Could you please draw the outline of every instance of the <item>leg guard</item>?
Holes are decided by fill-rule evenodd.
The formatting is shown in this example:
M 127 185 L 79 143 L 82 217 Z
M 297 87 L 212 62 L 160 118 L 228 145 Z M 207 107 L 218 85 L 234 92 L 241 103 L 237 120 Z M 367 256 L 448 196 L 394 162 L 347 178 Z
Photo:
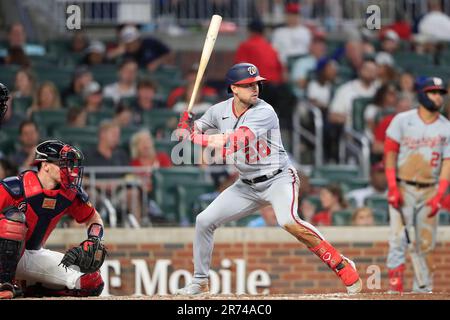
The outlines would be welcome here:
M 77 288 L 73 289 L 64 288 L 62 289 L 51 289 L 46 287 L 40 283 L 27 287 L 24 293 L 26 297 L 37 297 L 50 296 L 54 297 L 69 296 L 76 297 L 99 296 L 104 288 L 104 283 L 102 279 L 101 275 L 99 271 L 96 272 L 82 275 L 77 282 Z
M 15 276 L 17 265 L 23 250 L 27 228 L 25 222 L 25 215 L 15 207 L 9 207 L 4 209 L 0 215 L 0 284 L 5 283 L 12 283 Z

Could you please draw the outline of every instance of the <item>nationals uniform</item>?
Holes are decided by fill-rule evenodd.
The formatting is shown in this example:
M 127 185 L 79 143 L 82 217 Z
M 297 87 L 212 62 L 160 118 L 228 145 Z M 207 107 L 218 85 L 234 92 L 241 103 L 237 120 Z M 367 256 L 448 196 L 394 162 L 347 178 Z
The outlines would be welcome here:
M 387 129 L 387 139 L 393 141 L 398 144 L 398 153 L 395 171 L 399 190 L 404 201 L 400 207 L 405 217 L 406 224 L 415 228 L 416 241 L 415 246 L 420 258 L 420 266 L 425 276 L 426 288 L 419 288 L 416 278 L 412 290 L 418 292 L 423 291 L 428 292 L 432 291 L 432 273 L 434 268 L 431 253 L 435 247 L 437 223 L 436 215 L 430 216 L 430 207 L 429 202 L 436 194 L 443 161 L 450 158 L 450 122 L 440 114 L 432 123 L 427 123 L 419 116 L 419 108 L 397 114 Z M 400 214 L 391 204 L 389 208 L 390 218 L 390 227 L 389 252 L 387 260 L 387 265 L 390 270 L 391 288 L 395 288 L 401 280 L 395 273 L 403 275 L 405 259 L 406 239 Z M 428 90 L 436 89 L 431 79 L 431 85 Z
M 204 133 L 229 134 L 244 130 L 251 133 L 249 139 L 239 148 L 233 149 L 233 139 L 229 138 L 224 148 L 232 151 L 227 153 L 227 163 L 233 162 L 239 172 L 239 179 L 231 186 L 225 190 L 202 212 L 196 217 L 196 232 L 194 242 L 194 283 L 180 290 L 177 294 L 197 294 L 208 290 L 194 285 L 208 278 L 213 248 L 213 237 L 215 229 L 225 223 L 242 218 L 269 204 L 273 207 L 279 225 L 303 242 L 341 277 L 349 292 L 357 292 L 361 289 L 360 280 L 353 263 L 346 260 L 328 243 L 314 226 L 300 219 L 297 211 L 300 180 L 295 169 L 291 164 L 282 143 L 278 118 L 272 106 L 259 98 L 238 117 L 234 105 L 236 96 L 211 107 L 195 124 L 196 132 Z M 227 75 L 228 84 L 254 83 L 262 79 L 254 65 L 243 63 L 232 67 Z

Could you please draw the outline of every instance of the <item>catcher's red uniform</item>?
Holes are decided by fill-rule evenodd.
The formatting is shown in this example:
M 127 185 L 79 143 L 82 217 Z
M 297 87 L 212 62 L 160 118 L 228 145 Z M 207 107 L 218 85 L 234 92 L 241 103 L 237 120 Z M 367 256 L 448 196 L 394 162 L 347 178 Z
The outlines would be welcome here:
M 0 185 L 0 210 L 10 206 L 14 206 L 25 213 L 28 230 L 26 236 L 25 248 L 28 250 L 37 250 L 44 246 L 47 239 L 61 218 L 66 214 L 71 215 L 79 224 L 89 220 L 95 212 L 95 210 L 81 191 L 77 193 L 67 189 L 47 190 L 43 190 L 35 171 L 25 171 L 21 176 L 6 178 Z

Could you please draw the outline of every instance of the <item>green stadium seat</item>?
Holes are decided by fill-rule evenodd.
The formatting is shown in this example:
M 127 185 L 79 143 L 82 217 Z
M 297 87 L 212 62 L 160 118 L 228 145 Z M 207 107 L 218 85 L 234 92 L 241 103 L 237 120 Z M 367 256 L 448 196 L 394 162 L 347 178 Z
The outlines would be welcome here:
M 118 66 L 114 65 L 98 65 L 100 66 L 95 66 L 90 69 L 93 75 L 94 79 L 98 82 L 103 86 L 113 83 L 117 81 L 118 73 Z
M 67 88 L 70 86 L 71 81 L 73 73 L 73 69 L 65 68 L 58 68 L 56 67 L 50 68 L 47 66 L 44 67 L 34 68 L 35 72 L 38 76 L 39 82 L 50 81 L 58 88 L 59 92 L 63 92 Z
M 165 140 L 159 139 L 158 139 L 154 141 L 155 149 L 159 152 L 164 152 L 168 154 L 170 157 L 172 150 L 172 149 L 175 145 L 179 143 L 178 141 L 174 141 L 163 139 Z
M 80 95 L 78 95 L 74 94 L 67 97 L 65 103 L 65 108 L 78 107 L 83 107 L 84 104 L 83 99 Z
M 360 168 L 355 165 L 327 165 L 323 166 L 317 167 L 313 169 L 313 178 L 323 178 L 327 179 L 331 182 L 345 182 L 353 180 L 360 177 Z
M 153 180 L 153 188 L 154 198 L 156 202 L 161 208 L 165 215 L 169 220 L 176 221 L 178 216 L 177 209 L 177 195 L 176 190 L 177 186 L 191 183 L 193 181 L 203 181 L 203 172 L 199 167 L 191 166 L 179 166 L 181 167 L 162 168 L 155 171 L 152 176 Z
M 446 211 L 441 211 L 439 214 L 439 225 L 450 225 L 450 212 Z
M 327 179 L 322 177 L 311 177 L 313 178 L 309 178 L 309 183 L 312 187 L 319 188 L 327 186 L 331 182 Z
M 373 212 L 374 218 L 376 225 L 388 225 L 389 217 L 388 219 L 389 215 L 388 212 L 376 208 L 372 210 Z
M 29 107 L 31 107 L 33 100 L 33 98 L 31 97 L 14 97 L 12 101 L 12 108 L 16 114 L 25 114 Z
M 373 209 L 374 214 L 376 222 L 379 223 L 383 224 L 387 223 L 389 214 L 388 207 L 389 207 L 388 202 L 386 196 L 373 195 L 365 199 L 365 205 Z
M 353 190 L 365 188 L 369 185 L 370 182 L 369 179 L 363 178 L 356 178 L 354 179 L 345 181 L 343 184 L 345 187 L 345 191 L 348 192 L 352 191 Z
M 308 195 L 304 200 L 308 201 L 313 205 L 314 205 L 316 209 L 314 210 L 317 212 L 321 210 L 322 210 L 322 208 L 320 198 L 318 195 Z
M 109 110 L 105 108 L 105 109 L 100 111 L 94 112 L 89 112 L 87 115 L 87 125 L 90 126 L 99 126 L 101 122 L 106 120 L 111 119 L 114 117 L 114 112 L 113 110 Z
M 16 148 L 16 143 L 17 139 L 12 139 L 10 135 L 8 133 L 4 132 L 4 128 L 3 127 L 0 131 L 0 151 L 4 156 L 8 156 L 13 154 L 15 152 Z
M 213 192 L 215 189 L 213 184 L 209 182 L 202 182 L 192 181 L 186 184 L 176 186 L 177 194 L 177 211 L 178 215 L 177 219 L 181 222 L 182 225 L 192 225 L 195 221 L 194 204 L 198 201 L 198 197 L 203 194 Z
M 351 225 L 351 220 L 353 212 L 352 213 L 352 210 L 343 209 L 345 210 L 341 210 L 335 211 L 332 215 L 332 225 L 337 226 L 347 226 Z
M 170 133 L 176 128 L 178 121 L 179 117 L 179 113 L 175 111 L 168 109 L 156 109 L 152 110 L 146 111 L 143 114 L 143 123 L 150 128 L 151 132 L 155 135 L 160 132 L 162 132 L 164 136 L 168 137 Z
M 32 118 L 38 125 L 39 129 L 43 131 L 47 136 L 51 136 L 56 128 L 66 125 L 67 109 L 57 109 L 55 110 L 46 110 L 34 111 L 32 114 Z
M 355 131 L 362 133 L 365 129 L 365 124 L 364 113 L 365 111 L 367 106 L 371 103 L 373 99 L 371 98 L 357 98 L 353 100 L 352 109 L 352 126 Z
M 54 130 L 54 136 L 63 141 L 74 145 L 81 149 L 82 151 L 97 145 L 98 141 L 97 133 L 98 129 L 92 126 L 82 128 L 70 127 L 60 127 Z
M 14 87 L 15 77 L 17 71 L 21 68 L 17 65 L 0 65 L 0 68 L 1 82 L 5 85 L 10 89 Z
M 409 70 L 413 71 L 420 66 L 433 65 L 433 56 L 425 54 L 420 54 L 410 51 L 399 51 L 393 55 L 396 65 L 400 67 L 405 70 Z

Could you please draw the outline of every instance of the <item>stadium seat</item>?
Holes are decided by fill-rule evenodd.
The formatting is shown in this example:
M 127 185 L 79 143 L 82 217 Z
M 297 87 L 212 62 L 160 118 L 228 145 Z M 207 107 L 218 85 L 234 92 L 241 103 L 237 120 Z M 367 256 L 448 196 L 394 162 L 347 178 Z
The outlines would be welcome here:
M 344 188 L 346 192 L 349 192 L 353 190 L 365 188 L 369 185 L 370 182 L 369 179 L 365 178 L 356 178 L 354 179 L 345 181 L 343 184 L 343 190 Z
M 316 209 L 315 210 L 316 212 L 322 210 L 320 198 L 318 195 L 308 195 L 304 200 L 311 202 L 311 204 L 315 206 Z
M 360 176 L 360 168 L 355 165 L 327 165 L 323 166 L 317 167 L 313 169 L 313 178 L 323 178 L 327 179 L 331 182 L 344 182 L 353 180 Z
M 58 88 L 59 92 L 62 92 L 69 87 L 72 78 L 73 70 L 72 68 L 49 68 L 47 65 L 42 67 L 34 68 L 36 74 L 37 74 L 39 82 L 50 81 Z
M 47 136 L 52 136 L 55 129 L 62 126 L 65 126 L 66 122 L 67 110 L 65 109 L 58 109 L 54 110 L 46 110 L 34 111 L 32 114 L 32 118 L 38 125 L 39 129 L 43 131 Z
M 164 152 L 168 154 L 170 157 L 172 150 L 172 149 L 178 142 L 179 141 L 174 141 L 163 139 L 165 140 L 159 139 L 158 139 L 154 141 L 155 147 L 155 149 L 159 152 Z
M 118 73 L 118 66 L 114 65 L 110 64 L 112 65 L 101 65 L 93 67 L 90 69 L 93 75 L 93 78 L 103 86 L 113 83 L 117 81 Z
M 382 196 L 375 195 L 368 197 L 365 200 L 365 205 L 373 209 L 373 211 L 375 215 L 376 220 L 379 219 L 377 222 L 381 222 L 386 223 L 388 220 L 388 202 L 386 196 Z
M 156 202 L 161 208 L 165 215 L 169 220 L 173 219 L 178 220 L 177 207 L 177 194 L 176 187 L 182 185 L 192 183 L 192 181 L 203 181 L 203 172 L 199 167 L 191 166 L 179 166 L 181 167 L 163 168 L 156 170 L 152 176 L 153 180 L 153 188 L 154 198 Z
M 60 127 L 54 130 L 54 136 L 63 141 L 67 143 L 73 144 L 78 147 L 83 151 L 87 150 L 89 148 L 97 146 L 98 140 L 97 134 L 98 128 L 91 126 L 83 128 L 67 127 Z
M 4 85 L 6 85 L 11 91 L 14 86 L 16 72 L 21 68 L 17 65 L 0 65 L 0 69 L 1 81 Z
M 31 98 L 33 97 L 14 97 L 12 101 L 12 108 L 16 114 L 25 114 L 29 107 L 31 107 L 33 99 Z
M 4 132 L 4 127 L 0 132 L 0 153 L 4 156 L 8 156 L 14 153 L 14 152 L 16 148 L 15 144 L 17 140 L 18 139 L 12 139 L 10 135 L 8 133 Z
M 375 208 L 371 211 L 373 211 L 374 219 L 376 225 L 388 225 L 389 217 L 388 219 L 389 215 L 388 212 L 378 208 Z
M 439 225 L 450 225 L 450 213 L 447 211 L 441 211 L 439 214 Z
M 67 96 L 65 103 L 65 108 L 78 107 L 82 107 L 83 105 L 83 98 L 79 95 L 74 94 L 72 95 Z
M 153 134 L 157 134 L 158 132 L 162 133 L 165 137 L 170 137 L 171 131 L 175 129 L 178 122 L 179 117 L 179 113 L 169 109 L 156 109 L 152 110 L 143 112 L 143 123 L 150 128 Z
M 194 204 L 198 201 L 198 197 L 203 194 L 209 193 L 214 191 L 214 184 L 207 182 L 201 182 L 193 181 L 186 184 L 176 186 L 177 198 L 177 205 L 178 221 L 183 225 L 192 225 L 195 221 Z
M 353 100 L 352 109 L 352 126 L 355 131 L 362 133 L 365 129 L 365 124 L 364 113 L 365 111 L 367 106 L 371 103 L 373 99 L 371 98 L 357 98 Z
M 90 126 L 99 126 L 100 123 L 105 120 L 111 119 L 115 116 L 113 110 L 109 110 L 105 108 L 105 110 L 94 112 L 89 112 L 87 115 L 87 125 Z
M 309 178 L 309 183 L 312 187 L 319 188 L 326 186 L 329 184 L 330 184 L 330 180 L 327 179 L 322 177 L 311 177 L 313 178 Z
M 351 225 L 352 211 L 353 210 L 349 210 L 345 209 L 344 210 L 340 210 L 336 211 L 332 214 L 332 225 L 337 226 L 346 226 Z

